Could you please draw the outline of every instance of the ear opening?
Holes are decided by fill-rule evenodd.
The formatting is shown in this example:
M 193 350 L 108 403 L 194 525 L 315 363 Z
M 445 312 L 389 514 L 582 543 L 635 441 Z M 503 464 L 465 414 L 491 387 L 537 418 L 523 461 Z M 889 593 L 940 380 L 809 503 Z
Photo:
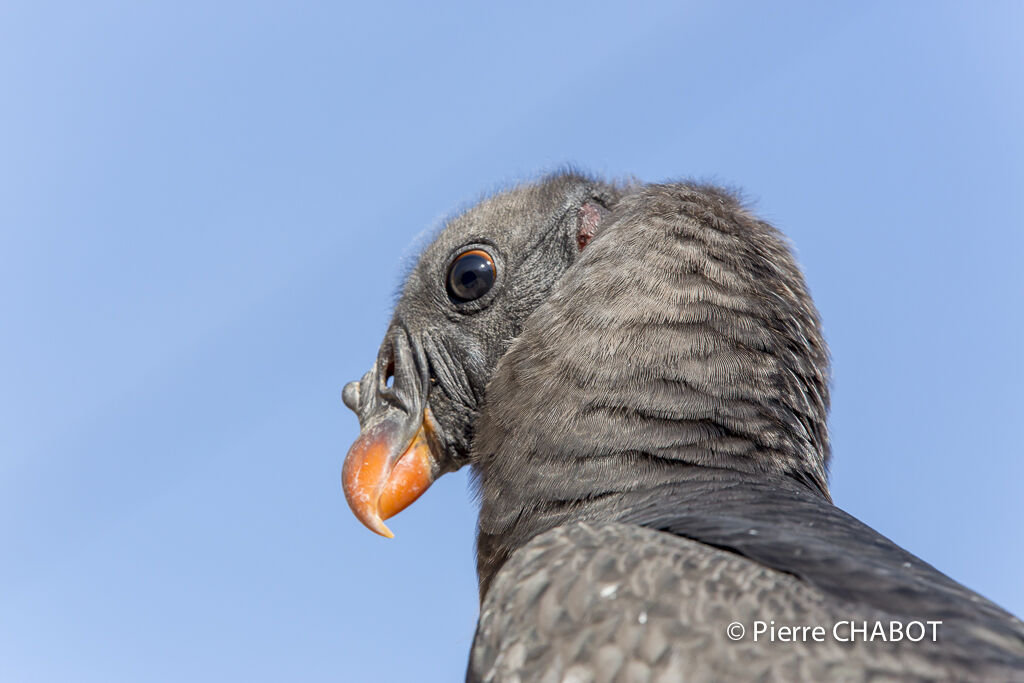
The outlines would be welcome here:
M 596 201 L 590 200 L 583 204 L 578 213 L 577 220 L 577 230 L 576 241 L 578 249 L 581 251 L 587 246 L 596 234 L 599 226 L 603 219 L 608 215 L 609 211 L 603 206 Z

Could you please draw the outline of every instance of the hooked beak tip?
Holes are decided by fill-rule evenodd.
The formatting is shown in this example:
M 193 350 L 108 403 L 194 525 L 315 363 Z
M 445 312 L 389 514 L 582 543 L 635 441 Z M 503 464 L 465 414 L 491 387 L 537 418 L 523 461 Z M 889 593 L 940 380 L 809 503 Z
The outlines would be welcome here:
M 365 526 L 375 533 L 381 536 L 389 539 L 394 538 L 394 534 L 384 523 L 379 514 L 375 514 L 361 519 Z

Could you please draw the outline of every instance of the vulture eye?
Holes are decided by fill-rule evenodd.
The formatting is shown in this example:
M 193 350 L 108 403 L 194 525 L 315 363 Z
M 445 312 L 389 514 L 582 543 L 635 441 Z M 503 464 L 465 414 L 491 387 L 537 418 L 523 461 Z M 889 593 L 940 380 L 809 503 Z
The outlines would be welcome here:
M 496 270 L 494 262 L 489 254 L 479 249 L 474 249 L 463 253 L 455 258 L 448 270 L 447 283 L 448 294 L 454 301 L 462 303 L 478 299 L 491 289 L 496 279 Z

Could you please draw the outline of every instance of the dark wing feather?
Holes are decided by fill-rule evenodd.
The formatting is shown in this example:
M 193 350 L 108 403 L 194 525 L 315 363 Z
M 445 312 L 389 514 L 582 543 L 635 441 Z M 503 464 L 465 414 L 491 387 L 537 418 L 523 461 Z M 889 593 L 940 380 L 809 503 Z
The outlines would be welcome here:
M 737 553 L 770 567 L 788 573 L 840 599 L 911 616 L 970 622 L 1015 636 L 1024 645 L 1024 627 L 1016 617 L 954 581 L 922 559 L 907 552 L 875 530 L 784 477 L 754 476 L 732 471 L 694 468 L 686 480 L 651 491 L 649 501 L 633 510 L 627 520 Z
M 793 575 L 835 599 L 916 619 L 943 619 L 956 631 L 975 632 L 981 640 L 1003 644 L 1024 657 L 1024 624 L 998 606 L 955 581 L 842 510 L 784 477 L 756 477 L 733 471 L 695 468 L 686 480 L 651 492 L 648 502 L 632 510 L 627 520 L 734 552 L 773 569 Z
M 633 502 L 627 519 L 647 524 L 567 524 L 539 536 L 513 554 L 497 576 L 484 602 L 467 680 L 701 680 L 738 678 L 754 680 L 870 680 L 880 677 L 929 680 L 1019 680 L 1024 678 L 1024 627 L 1019 620 L 949 578 L 842 511 L 784 479 L 766 481 L 728 471 L 695 468 L 690 480 L 648 492 L 648 499 Z M 829 636 L 821 643 L 751 642 L 753 620 L 831 628 L 838 621 L 942 621 L 936 642 L 837 642 Z M 725 628 L 734 620 L 747 626 L 747 638 L 735 643 L 727 638 Z

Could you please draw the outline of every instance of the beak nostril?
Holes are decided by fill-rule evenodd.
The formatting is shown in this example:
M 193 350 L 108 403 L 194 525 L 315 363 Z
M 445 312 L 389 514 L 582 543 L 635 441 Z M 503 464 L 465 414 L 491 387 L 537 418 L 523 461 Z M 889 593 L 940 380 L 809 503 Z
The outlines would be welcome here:
M 395 374 L 395 365 L 392 359 L 385 367 L 379 378 L 379 390 L 383 393 L 389 393 L 394 388 Z

